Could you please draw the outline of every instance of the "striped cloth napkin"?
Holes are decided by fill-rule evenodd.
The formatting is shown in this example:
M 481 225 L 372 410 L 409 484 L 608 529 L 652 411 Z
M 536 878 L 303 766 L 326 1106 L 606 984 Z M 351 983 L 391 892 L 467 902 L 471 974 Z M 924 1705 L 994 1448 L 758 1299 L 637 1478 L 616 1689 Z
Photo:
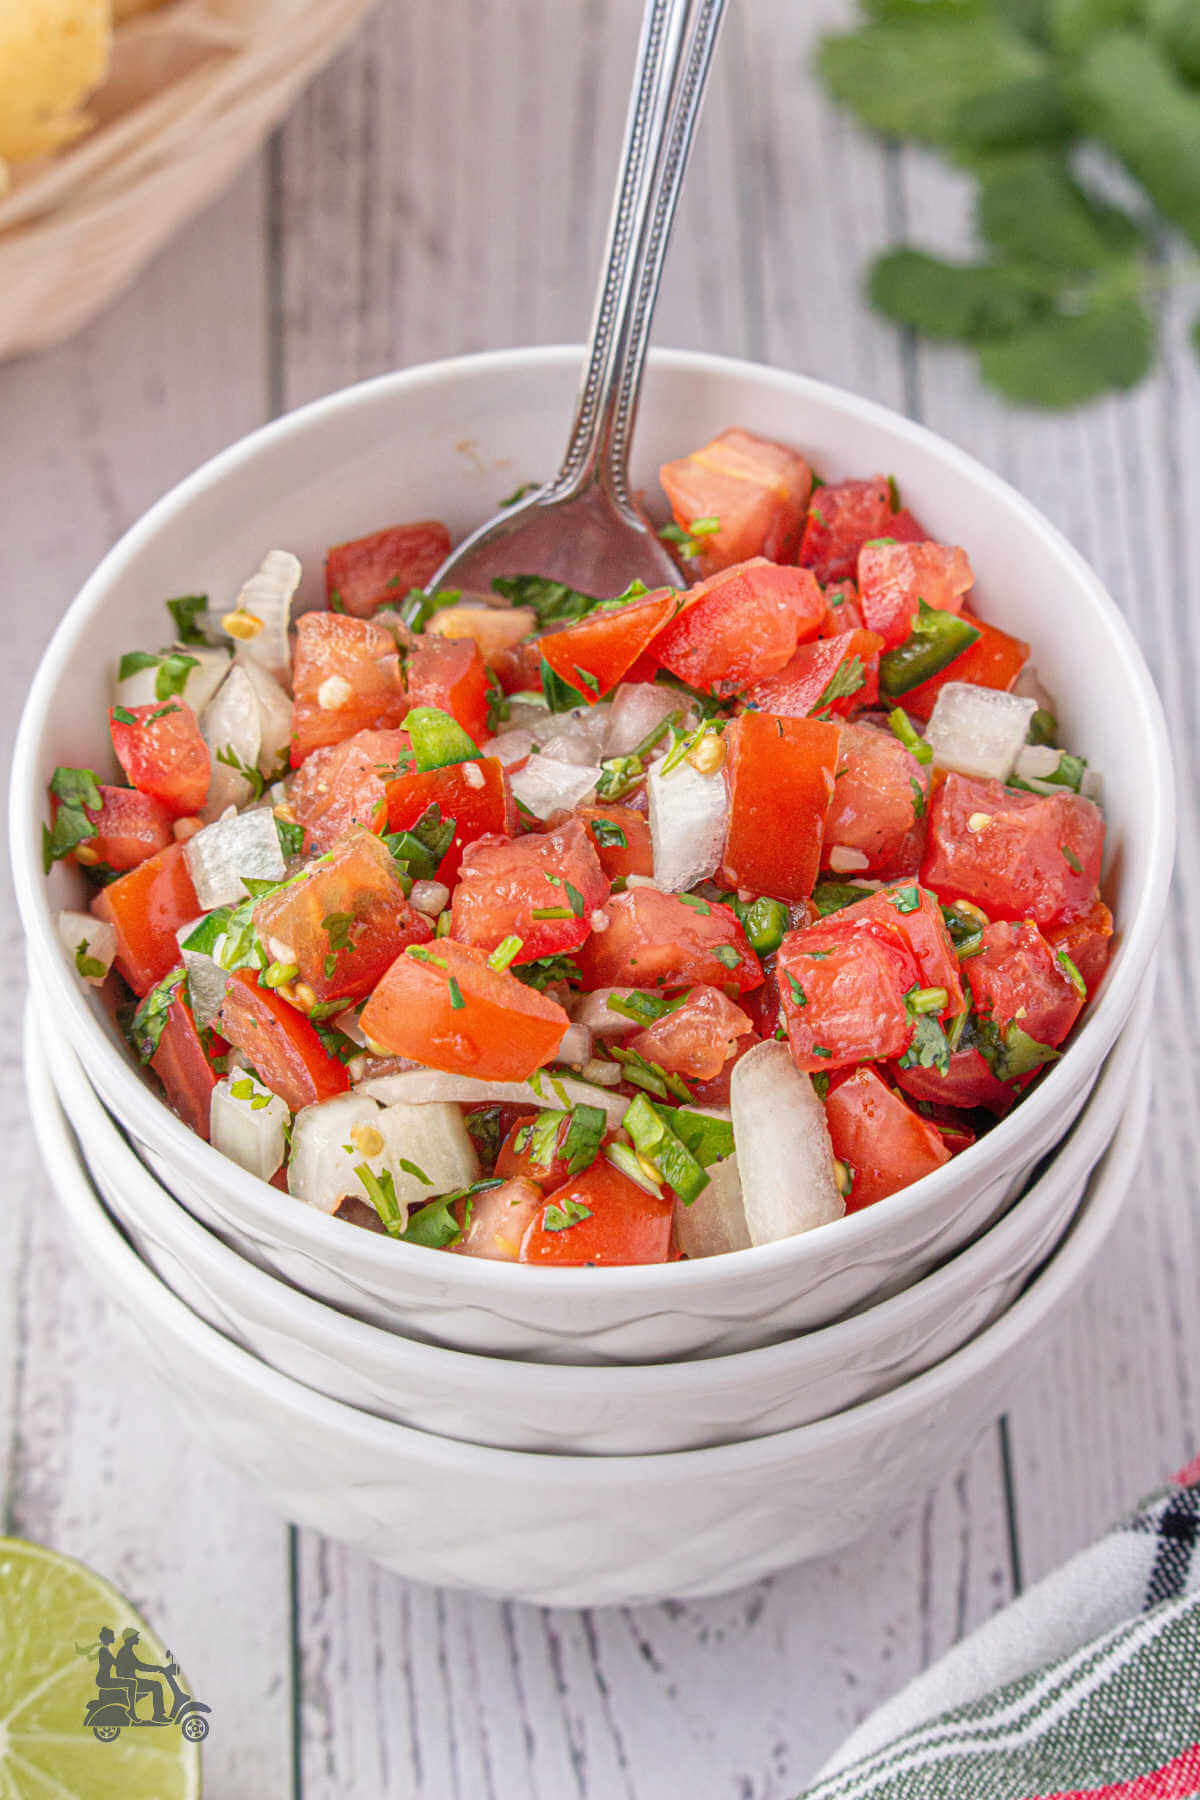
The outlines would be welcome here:
M 803 1800 L 1192 1800 L 1200 1794 L 1200 1457 L 1107 1536 L 1002 1611 L 863 1723 L 820 1773 Z

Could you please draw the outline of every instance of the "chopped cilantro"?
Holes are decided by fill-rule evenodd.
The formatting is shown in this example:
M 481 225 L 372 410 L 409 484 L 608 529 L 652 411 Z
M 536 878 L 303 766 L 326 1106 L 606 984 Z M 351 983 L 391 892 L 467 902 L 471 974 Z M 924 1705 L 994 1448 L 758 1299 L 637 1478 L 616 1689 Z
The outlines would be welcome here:
M 167 599 L 164 603 L 174 622 L 178 641 L 184 644 L 203 644 L 205 639 L 196 622 L 198 615 L 208 609 L 208 595 L 191 595 Z

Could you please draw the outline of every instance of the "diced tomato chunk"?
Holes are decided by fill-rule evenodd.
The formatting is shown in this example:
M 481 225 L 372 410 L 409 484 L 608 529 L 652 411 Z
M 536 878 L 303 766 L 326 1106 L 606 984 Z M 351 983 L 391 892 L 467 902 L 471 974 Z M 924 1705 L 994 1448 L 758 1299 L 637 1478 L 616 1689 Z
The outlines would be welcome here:
M 858 1211 L 913 1183 L 950 1160 L 951 1153 L 934 1125 L 918 1116 L 871 1068 L 861 1068 L 830 1091 L 826 1103 L 826 1114 L 834 1155 L 847 1167 L 852 1183 L 846 1199 L 846 1212 Z
M 973 1047 L 963 1047 L 951 1054 L 947 1071 L 943 1075 L 936 1067 L 915 1065 L 905 1068 L 894 1062 L 889 1068 L 889 1073 L 900 1088 L 916 1100 L 946 1107 L 972 1109 L 981 1107 L 1001 1117 L 1011 1108 L 1017 1098 L 1014 1089 L 998 1079 L 978 1050 Z
M 611 887 L 581 820 L 571 817 L 551 832 L 531 833 L 517 839 L 485 838 L 467 846 L 452 903 L 453 935 L 457 941 L 491 951 L 510 935 L 522 939 L 516 960 L 523 963 L 546 956 L 572 952 L 583 943 L 591 929 L 591 914 L 607 900 Z
M 137 995 L 144 995 L 180 961 L 176 934 L 181 926 L 198 917 L 202 911 L 190 877 L 182 843 L 173 843 L 103 888 L 91 901 L 91 912 L 115 925 L 118 946 L 114 963 Z
M 597 611 L 566 629 L 547 633 L 538 640 L 541 655 L 560 678 L 579 691 L 589 704 L 611 691 L 634 666 L 675 613 L 680 603 L 676 590 L 662 589 L 619 607 Z
M 432 707 L 451 714 L 478 746 L 488 734 L 487 724 L 489 687 L 486 667 L 477 644 L 472 638 L 450 639 L 426 635 L 419 639 L 409 658 L 407 673 L 409 704 L 413 707 Z
M 1065 1039 L 1083 1008 L 1084 998 L 1033 921 L 1017 923 L 1002 922 L 990 925 L 982 932 L 982 950 L 964 965 L 976 1012 L 982 1017 L 990 1017 L 1002 1031 L 1012 1023 L 1040 1044 L 1056 1047 Z
M 866 543 L 858 554 L 857 575 L 861 608 L 866 627 L 882 636 L 888 648 L 898 646 L 909 636 L 921 599 L 930 607 L 957 613 L 962 609 L 962 596 L 973 584 L 973 572 L 964 550 L 935 543 Z
M 1091 998 L 1100 984 L 1106 970 L 1111 952 L 1114 923 L 1112 913 L 1102 900 L 1096 900 L 1088 911 L 1067 922 L 1048 926 L 1044 934 L 1054 950 L 1066 952 L 1080 972 Z
M 879 658 L 884 644 L 875 632 L 853 630 L 801 646 L 777 674 L 755 682 L 747 689 L 747 702 L 761 710 L 789 717 L 845 715 L 877 702 Z
M 539 690 L 541 683 L 541 638 L 519 642 L 510 649 L 496 654 L 491 663 L 495 676 L 506 694 Z
M 828 585 L 823 592 L 827 609 L 818 635 L 824 638 L 863 628 L 864 622 L 857 587 L 854 581 L 849 580 Z
M 321 852 L 329 849 L 354 823 L 363 825 L 382 833 L 387 820 L 386 797 L 389 778 L 402 754 L 410 748 L 408 734 L 400 729 L 381 731 L 367 729 L 339 743 L 312 751 L 292 778 L 287 797 L 295 820 L 306 828 L 306 848 Z
M 708 578 L 688 591 L 683 610 L 657 637 L 652 648 L 655 661 L 691 685 L 705 690 L 718 686 L 725 692 L 777 672 L 787 664 L 799 642 L 816 638 L 827 609 L 816 580 L 807 570 L 778 566 L 758 557 Z
M 310 1020 L 273 990 L 260 986 L 256 970 L 242 969 L 231 974 L 219 1015 L 220 1029 L 227 1040 L 243 1052 L 265 1085 L 294 1111 L 322 1102 L 348 1090 L 350 1083 L 345 1065 L 329 1054 Z
M 564 1112 L 550 1140 L 548 1161 L 537 1161 L 534 1153 L 545 1148 L 534 1136 L 532 1128 L 536 1123 L 539 1115 L 535 1112 L 526 1112 L 516 1121 L 508 1133 L 498 1155 L 494 1173 L 506 1179 L 521 1176 L 540 1184 L 542 1190 L 558 1186 L 570 1176 L 569 1157 L 562 1152 L 571 1128 L 570 1114 Z
M 408 706 L 395 640 L 388 631 L 370 621 L 328 612 L 309 612 L 297 620 L 293 681 L 292 766 L 297 768 L 314 749 L 341 742 L 366 729 L 389 730 L 401 725 Z
M 485 663 L 490 666 L 498 662 L 536 628 L 537 616 L 533 609 L 498 603 L 486 603 L 482 598 L 477 601 L 443 608 L 433 614 L 425 628 L 426 634 L 456 639 L 468 638 L 476 642 Z
M 583 821 L 606 876 L 612 881 L 633 875 L 653 875 L 653 852 L 648 820 L 644 814 L 624 805 L 598 803 L 576 809 L 578 817 Z
M 544 1205 L 527 1229 L 521 1247 L 520 1261 L 561 1266 L 607 1266 L 666 1262 L 668 1256 L 674 1207 L 672 1196 L 655 1197 L 624 1175 L 602 1156 L 596 1163 L 549 1194 Z
M 885 477 L 879 476 L 867 481 L 855 480 L 820 486 L 812 495 L 798 558 L 799 564 L 812 569 L 822 585 L 854 577 L 859 550 L 868 539 L 890 534 L 892 516 L 890 487 Z
M 931 716 L 939 692 L 948 681 L 963 682 L 1008 692 L 1030 656 L 1029 645 L 978 619 L 964 608 L 959 615 L 979 631 L 980 636 L 935 676 L 903 694 L 903 707 L 914 718 L 924 721 Z
M 395 862 L 386 846 L 365 827 L 357 826 L 295 880 L 260 898 L 252 915 L 262 941 L 274 938 L 292 954 L 286 960 L 298 965 L 300 980 L 311 987 L 319 1003 L 344 998 L 348 1004 L 364 996 L 408 944 L 426 942 L 434 935 L 429 921 L 408 903 Z
M 1017 921 L 1031 917 L 1041 926 L 1071 919 L 1087 912 L 1097 895 L 1104 841 L 1104 818 L 1094 803 L 1068 791 L 1045 795 L 1010 790 L 997 781 L 982 781 L 953 773 L 937 788 L 930 806 L 929 834 L 921 871 L 921 883 L 934 889 L 942 900 L 969 899 L 995 917 Z
M 211 772 L 210 753 L 191 706 L 177 698 L 163 703 L 109 709 L 110 728 L 115 752 L 125 774 L 136 789 L 160 801 L 174 817 L 197 813 L 207 797 Z
M 962 1011 L 965 1003 L 956 950 L 935 895 L 911 881 L 894 883 L 839 911 L 831 922 L 853 927 L 862 921 L 875 919 L 899 930 L 907 943 L 916 965 L 922 988 L 945 988 L 948 1000 L 939 1010 L 941 1016 L 953 1017 Z
M 495 757 L 484 757 L 468 763 L 451 765 L 428 771 L 415 771 L 392 780 L 387 787 L 387 829 L 393 832 L 412 828 L 431 804 L 438 805 L 443 820 L 452 817 L 455 822 L 454 837 L 437 871 L 437 878 L 451 886 L 457 879 L 465 848 L 484 836 L 505 834 L 510 828 L 510 796 L 503 766 Z
M 698 519 L 719 519 L 719 530 L 702 535 L 696 561 L 707 572 L 714 572 L 760 554 L 776 562 L 792 561 L 799 543 L 811 487 L 811 471 L 805 459 L 792 449 L 732 427 L 684 458 L 662 465 L 660 479 L 678 525 L 687 532 Z
M 495 1081 L 522 1081 L 553 1059 L 570 1021 L 564 1010 L 547 996 L 523 984 L 511 972 L 490 969 L 483 951 L 446 938 L 404 951 L 380 981 L 360 1015 L 363 1033 L 390 1052 L 419 1062 L 428 1067 Z
M 753 1032 L 753 1027 L 745 1012 L 716 987 L 702 983 L 689 991 L 683 1004 L 650 1025 L 629 1041 L 628 1048 L 670 1073 L 693 1080 L 714 1080 L 738 1047 L 738 1040 Z
M 864 918 L 848 926 L 837 917 L 787 934 L 779 950 L 777 966 L 782 1010 L 793 1058 L 799 1068 L 809 1073 L 832 1071 L 850 1064 L 897 1056 L 909 1045 L 913 1031 L 904 995 L 919 982 L 916 962 L 900 928 L 881 918 Z
M 210 1132 L 211 1096 L 219 1078 L 213 1068 L 189 1005 L 182 992 L 177 990 L 171 1001 L 155 1053 L 149 1064 L 162 1083 L 170 1106 L 188 1127 L 207 1142 Z M 222 1054 L 226 1045 L 211 1033 L 214 1040 L 214 1054 Z
M 729 723 L 724 734 L 730 814 L 723 858 L 723 878 L 735 888 L 790 901 L 802 901 L 812 893 L 820 866 L 823 832 L 831 799 L 838 756 L 839 727 L 815 719 L 779 717 L 760 711 L 746 711 Z
M 902 508 L 890 515 L 886 527 L 886 534 L 901 543 L 914 543 L 928 541 L 929 535 L 907 508 Z
M 667 991 L 700 982 L 744 992 L 759 985 L 764 977 L 733 909 L 719 902 L 693 901 L 652 888 L 640 887 L 613 897 L 603 909 L 604 929 L 595 929 L 577 957 L 586 988 L 628 986 Z
M 450 536 L 445 526 L 437 521 L 422 521 L 383 529 L 328 549 L 325 566 L 327 603 L 332 610 L 366 618 L 379 607 L 396 604 L 412 588 L 424 588 L 450 553 Z
M 450 1247 L 455 1253 L 501 1261 L 518 1261 L 523 1236 L 543 1206 L 545 1196 L 541 1187 L 530 1179 L 517 1177 L 472 1196 L 462 1207 L 470 1206 L 470 1215 L 462 1237 Z
M 917 872 L 925 840 L 930 773 L 891 732 L 866 723 L 848 722 L 842 727 L 837 772 L 825 825 L 822 864 L 838 874 L 878 878 L 898 877 Z
M 127 871 L 173 842 L 172 823 L 173 813 L 162 801 L 135 789 L 100 784 L 101 807 L 84 807 L 87 817 L 95 827 L 95 835 L 84 841 L 82 859 L 74 852 L 76 859 L 87 865 L 100 863 L 119 873 Z M 56 817 L 61 803 L 52 795 L 51 800 L 52 816 Z

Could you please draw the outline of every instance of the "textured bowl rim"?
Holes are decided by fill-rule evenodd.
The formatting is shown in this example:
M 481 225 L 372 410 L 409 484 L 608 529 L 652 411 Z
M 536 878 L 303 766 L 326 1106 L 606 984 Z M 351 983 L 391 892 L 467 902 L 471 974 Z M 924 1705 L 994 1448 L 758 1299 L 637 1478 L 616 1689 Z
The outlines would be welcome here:
M 427 363 L 358 383 L 309 403 L 239 439 L 169 490 L 109 550 L 61 620 L 35 674 L 19 726 L 11 781 L 10 836 L 14 883 L 30 953 L 46 977 L 52 1002 L 86 1059 L 103 1063 L 123 1121 L 142 1118 L 142 1132 L 193 1169 L 196 1179 L 232 1192 L 276 1243 L 291 1243 L 334 1267 L 404 1268 L 419 1279 L 422 1267 L 468 1299 L 523 1292 L 529 1283 L 525 1267 L 468 1258 L 441 1259 L 432 1272 L 423 1248 L 371 1235 L 369 1257 L 347 1240 L 346 1226 L 310 1207 L 282 1208 L 279 1194 L 198 1139 L 146 1086 L 103 1030 L 61 953 L 38 856 L 44 784 L 36 753 L 42 722 L 52 706 L 58 674 L 122 564 L 198 494 L 328 417 L 351 411 L 375 398 L 439 388 L 451 396 L 456 386 L 518 371 L 539 375 L 580 366 L 581 347 L 560 345 L 488 352 Z M 1121 650 L 1128 672 L 1132 727 L 1146 745 L 1156 775 L 1144 800 L 1148 878 L 1130 918 L 1122 918 L 1122 950 L 1074 1044 L 1018 1108 L 961 1156 L 880 1204 L 833 1222 L 844 1257 L 901 1218 L 919 1212 L 962 1178 L 965 1157 L 979 1182 L 1014 1162 L 1023 1139 L 1055 1115 L 1082 1046 L 1114 1041 L 1144 978 L 1164 914 L 1174 851 L 1173 767 L 1161 704 L 1131 628 L 1093 570 L 1062 534 L 1013 487 L 947 439 L 879 404 L 810 377 L 748 361 L 689 351 L 659 350 L 651 353 L 652 367 L 688 374 L 773 384 L 799 403 L 829 407 L 943 460 L 1008 507 L 1063 560 Z M 697 1293 L 729 1281 L 733 1272 L 723 1257 L 669 1264 L 538 1270 L 538 1284 L 561 1296 L 602 1291 L 607 1301 L 696 1300 Z M 739 1276 L 818 1260 L 829 1244 L 828 1227 L 737 1252 Z
M 835 1415 L 761 1438 L 699 1448 L 655 1453 L 600 1455 L 504 1450 L 446 1438 L 370 1414 L 320 1394 L 269 1367 L 198 1318 L 138 1257 L 91 1187 L 82 1158 L 60 1106 L 27 1007 L 24 1036 L 28 1096 L 38 1139 L 52 1143 L 55 1185 L 90 1269 L 94 1260 L 110 1270 L 110 1280 L 151 1336 L 159 1328 L 217 1370 L 242 1393 L 252 1391 L 272 1419 L 287 1412 L 331 1433 L 354 1437 L 361 1447 L 394 1454 L 399 1450 L 450 1475 L 528 1478 L 551 1463 L 556 1484 L 588 1490 L 622 1491 L 630 1484 L 767 1470 L 799 1453 L 834 1451 L 841 1443 L 901 1425 L 907 1416 L 945 1402 L 955 1391 L 1021 1345 L 1075 1289 L 1116 1220 L 1131 1183 L 1146 1127 L 1151 1087 L 1148 1062 L 1139 1062 L 1122 1118 L 1065 1238 L 1021 1296 L 994 1322 L 936 1366 L 884 1394 Z
M 194 1251 L 218 1264 L 221 1282 L 262 1295 L 301 1325 L 307 1320 L 320 1325 L 321 1348 L 332 1354 L 337 1340 L 398 1344 L 414 1376 L 437 1366 L 447 1380 L 456 1371 L 464 1384 L 484 1390 L 511 1385 L 516 1364 L 521 1380 L 549 1400 L 578 1393 L 580 1380 L 597 1380 L 614 1398 L 635 1401 L 641 1392 L 671 1379 L 682 1395 L 695 1386 L 711 1386 L 715 1374 L 737 1380 L 777 1374 L 802 1345 L 831 1346 L 850 1355 L 869 1346 L 880 1327 L 901 1332 L 922 1318 L 931 1293 L 952 1293 L 968 1281 L 985 1252 L 1004 1254 L 1023 1239 L 1031 1199 L 1050 1180 L 1073 1180 L 1081 1164 L 1086 1186 L 1121 1126 L 1122 1104 L 1134 1083 L 1146 1043 L 1155 995 L 1149 983 L 1103 1066 L 1095 1086 L 1044 1174 L 985 1232 L 917 1282 L 858 1312 L 779 1341 L 713 1356 L 668 1358 L 654 1363 L 568 1364 L 507 1357 L 439 1345 L 392 1331 L 343 1312 L 250 1262 L 190 1214 L 133 1151 L 104 1107 L 69 1044 L 51 1045 L 34 1015 L 29 1023 L 50 1085 L 79 1138 L 81 1157 L 90 1172 L 98 1151 L 112 1160 L 122 1194 L 133 1185 L 157 1192 L 154 1203 L 168 1210 L 183 1241 L 166 1245 L 177 1256 Z M 86 1143 L 71 1109 L 73 1101 L 87 1110 Z M 69 1086 L 85 1093 L 64 1095 L 57 1074 L 67 1064 Z M 1069 1218 L 1060 1234 L 1060 1243 L 1072 1228 Z M 312 1344 L 307 1331 L 294 1341 Z

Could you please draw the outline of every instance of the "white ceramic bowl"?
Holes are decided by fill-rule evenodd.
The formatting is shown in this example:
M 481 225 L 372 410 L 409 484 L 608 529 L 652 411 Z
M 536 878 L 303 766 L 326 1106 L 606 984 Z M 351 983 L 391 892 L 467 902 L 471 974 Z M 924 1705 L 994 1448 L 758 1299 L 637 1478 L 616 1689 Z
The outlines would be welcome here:
M 143 1257 L 172 1291 L 205 1320 L 273 1368 L 338 1401 L 442 1436 L 505 1449 L 597 1454 L 670 1452 L 760 1437 L 834 1414 L 897 1386 L 947 1357 L 1003 1312 L 1060 1240 L 1117 1125 L 1144 1052 L 1153 995 L 1149 983 L 1080 1116 L 1033 1186 L 995 1226 L 925 1279 L 856 1316 L 768 1347 L 713 1358 L 636 1366 L 574 1367 L 471 1355 L 412 1340 L 346 1317 L 247 1262 L 189 1216 L 138 1160 L 98 1099 L 61 1034 L 41 1035 L 46 1064 L 96 1187 Z
M 163 1378 L 205 1447 L 246 1474 L 269 1504 L 303 1525 L 342 1539 L 409 1578 L 545 1604 L 600 1605 L 720 1592 L 799 1560 L 827 1553 L 885 1525 L 965 1455 L 1045 1349 L 1047 1337 L 1115 1221 L 1138 1160 L 1149 1094 L 1149 1069 L 1139 1063 L 1125 1116 L 1069 1235 L 1032 1285 L 999 1320 L 936 1368 L 838 1417 L 744 1443 L 656 1456 L 546 1456 L 467 1445 L 377 1418 L 321 1396 L 267 1367 L 197 1318 L 141 1261 L 102 1206 L 54 1092 L 37 1040 L 26 1034 L 31 1116 L 77 1252 L 124 1315 L 141 1362 Z
M 31 690 L 17 745 L 13 782 L 13 869 L 32 962 L 44 979 L 55 1024 L 70 1036 L 93 1083 L 184 1204 L 216 1213 L 247 1255 L 343 1309 L 452 1346 L 568 1360 L 633 1360 L 742 1349 L 830 1320 L 914 1280 L 986 1228 L 1072 1121 L 1129 1012 L 1159 932 L 1172 858 L 1172 779 L 1161 710 L 1133 637 L 1092 571 L 1026 501 L 971 459 L 922 428 L 859 398 L 785 372 L 693 354 L 659 353 L 648 371 L 632 477 L 651 492 L 659 463 L 732 422 L 803 446 L 827 477 L 887 470 L 933 534 L 969 545 L 984 613 L 1032 641 L 1070 742 L 1104 772 L 1110 839 L 1106 888 L 1121 936 L 1101 993 L 1067 1054 L 1014 1113 L 968 1153 L 885 1203 L 809 1234 L 712 1261 L 629 1269 L 542 1270 L 443 1256 L 355 1231 L 286 1199 L 213 1152 L 169 1113 L 137 1075 L 100 1000 L 80 986 L 56 938 L 54 910 L 80 901 L 81 878 L 60 864 L 47 883 L 39 861 L 46 783 L 54 764 L 105 761 L 108 671 L 120 651 L 164 636 L 163 596 L 185 589 L 229 597 L 270 545 L 288 545 L 305 561 L 307 601 L 317 598 L 324 547 L 394 517 L 440 515 L 459 533 L 487 515 L 513 483 L 554 467 L 579 367 L 578 351 L 569 348 L 497 353 L 409 370 L 326 398 L 245 439 L 170 492 L 111 551 L 62 621 Z

